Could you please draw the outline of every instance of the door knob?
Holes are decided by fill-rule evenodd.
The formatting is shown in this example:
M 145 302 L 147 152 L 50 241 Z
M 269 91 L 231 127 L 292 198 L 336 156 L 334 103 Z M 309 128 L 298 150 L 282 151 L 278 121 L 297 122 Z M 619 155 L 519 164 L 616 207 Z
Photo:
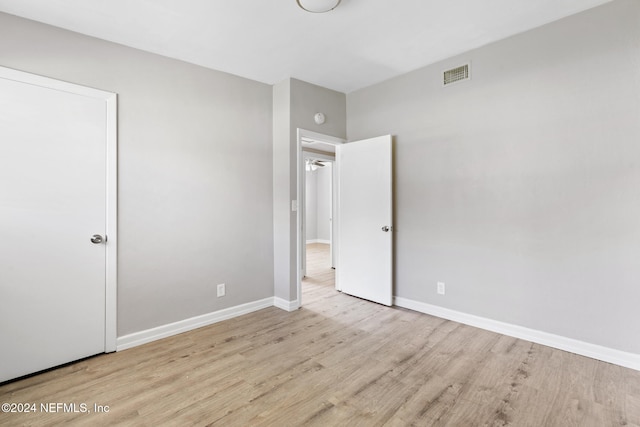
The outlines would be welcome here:
M 383 226 L 382 229 L 383 232 L 388 232 L 390 231 L 390 227 L 388 226 Z
M 95 244 L 99 244 L 107 240 L 98 234 L 96 234 L 91 237 L 91 242 Z

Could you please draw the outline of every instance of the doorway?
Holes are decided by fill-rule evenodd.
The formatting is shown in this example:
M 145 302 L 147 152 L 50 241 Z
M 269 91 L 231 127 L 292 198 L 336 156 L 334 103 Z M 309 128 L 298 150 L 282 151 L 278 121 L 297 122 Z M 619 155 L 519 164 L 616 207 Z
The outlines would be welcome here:
M 336 196 L 337 176 L 335 165 L 335 145 L 343 144 L 344 140 L 314 132 L 298 129 L 298 220 L 297 268 L 298 272 L 297 290 L 299 305 L 302 305 L 303 281 L 318 283 L 335 287 L 334 272 L 339 243 L 336 237 L 336 227 L 339 220 Z
M 333 156 L 303 150 L 305 165 L 304 213 L 303 219 L 304 227 L 304 276 L 302 282 L 303 293 L 307 293 L 309 284 L 313 284 L 333 287 L 335 282 L 332 258 L 332 224 L 333 220 L 332 203 L 333 168 L 334 160 Z
M 297 195 L 297 237 L 297 304 L 302 307 L 302 280 L 305 276 L 306 264 L 305 211 L 305 190 L 306 182 L 305 152 L 312 152 L 314 156 L 323 154 L 323 150 L 335 151 L 335 160 L 333 188 L 332 254 L 336 271 L 334 289 L 354 296 L 389 306 L 393 304 L 393 184 L 392 135 L 387 135 L 351 142 L 346 145 L 344 140 L 304 130 L 298 128 Z

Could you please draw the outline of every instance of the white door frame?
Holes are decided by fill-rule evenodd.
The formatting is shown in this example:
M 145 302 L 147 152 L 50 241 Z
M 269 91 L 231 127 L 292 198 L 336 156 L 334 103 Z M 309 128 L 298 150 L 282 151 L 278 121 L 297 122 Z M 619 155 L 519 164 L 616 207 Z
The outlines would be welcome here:
M 111 352 L 116 351 L 117 328 L 117 243 L 118 239 L 117 230 L 117 95 L 113 93 L 37 75 L 0 66 L 0 77 L 6 79 L 93 98 L 103 100 L 106 106 L 106 222 L 105 226 L 107 239 L 106 246 L 106 260 L 105 269 L 106 273 L 105 294 L 105 352 Z
M 305 205 L 304 200 L 305 172 L 304 157 L 302 149 L 302 138 L 304 137 L 328 144 L 335 145 L 340 145 L 347 142 L 345 139 L 335 137 L 299 128 L 298 127 L 297 132 L 297 194 L 296 199 L 298 205 L 296 215 L 297 220 L 296 235 L 296 248 L 297 306 L 302 306 L 302 280 L 304 276 L 304 270 L 303 249 L 307 242 L 302 240 L 305 238 L 304 223 Z M 332 235 L 332 247 L 334 251 L 339 251 L 339 242 Z M 333 230 L 336 230 L 336 225 L 339 220 L 339 215 L 334 215 L 333 220 Z M 334 161 L 333 176 L 336 177 L 336 168 Z M 339 206 L 335 206 L 335 212 L 339 213 Z M 335 201 L 335 193 L 334 193 L 332 197 Z M 335 190 L 335 183 L 333 187 Z

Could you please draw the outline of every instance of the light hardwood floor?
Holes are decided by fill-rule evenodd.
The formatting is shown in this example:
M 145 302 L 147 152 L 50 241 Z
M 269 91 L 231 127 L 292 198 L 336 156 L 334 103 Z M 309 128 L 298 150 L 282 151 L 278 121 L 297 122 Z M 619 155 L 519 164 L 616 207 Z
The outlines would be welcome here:
M 0 413 L 0 425 L 146 425 L 295 426 L 299 425 L 346 426 L 640 426 L 640 372 L 403 309 L 385 307 L 335 292 L 333 288 L 333 271 L 327 266 L 325 245 L 310 245 L 309 277 L 303 285 L 303 308 L 292 313 L 271 308 L 117 353 L 98 356 L 35 376 L 0 386 L 0 402 L 37 403 L 39 412 L 26 414 Z M 86 403 L 92 412 L 94 404 L 109 405 L 109 413 L 42 413 L 40 403 Z

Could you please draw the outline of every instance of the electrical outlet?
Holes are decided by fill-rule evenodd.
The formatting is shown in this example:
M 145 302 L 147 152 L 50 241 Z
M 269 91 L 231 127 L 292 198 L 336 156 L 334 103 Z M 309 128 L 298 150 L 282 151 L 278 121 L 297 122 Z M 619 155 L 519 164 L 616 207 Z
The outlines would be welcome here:
M 225 285 L 224 283 L 222 284 L 218 284 L 217 287 L 217 297 L 221 297 L 225 296 L 226 292 Z
M 443 282 L 437 282 L 437 293 L 443 295 L 445 294 L 445 283 Z

